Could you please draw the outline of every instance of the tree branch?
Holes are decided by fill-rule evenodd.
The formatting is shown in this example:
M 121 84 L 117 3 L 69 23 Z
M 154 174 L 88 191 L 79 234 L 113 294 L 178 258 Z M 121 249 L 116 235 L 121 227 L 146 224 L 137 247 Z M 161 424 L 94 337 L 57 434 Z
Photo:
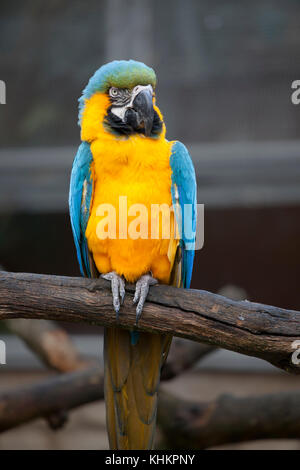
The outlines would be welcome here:
M 88 360 L 81 357 L 76 349 L 69 336 L 63 329 L 53 322 L 44 320 L 9 319 L 4 322 L 10 331 L 20 337 L 25 343 L 40 359 L 45 365 L 52 369 L 62 372 L 69 372 L 84 368 L 88 365 Z
M 256 439 L 289 438 L 300 439 L 300 392 L 289 392 L 242 398 L 224 394 L 215 400 L 208 402 L 190 402 L 178 398 L 160 389 L 158 411 L 158 424 L 163 433 L 164 441 L 164 448 L 181 449 L 201 449 L 222 444 Z M 103 375 L 100 367 L 92 367 L 85 370 L 57 375 L 46 379 L 38 383 L 0 393 L 0 433 L 40 417 L 47 418 L 55 428 L 58 421 L 61 426 L 66 411 L 73 409 L 79 406 L 103 399 Z
M 8 390 L 0 393 L 0 433 L 19 425 L 40 417 L 45 417 L 54 428 L 62 425 L 61 417 L 67 411 L 77 407 L 103 398 L 103 375 L 99 367 L 92 367 L 87 369 L 70 373 L 60 374 L 35 384 Z M 57 422 L 58 426 L 53 421 L 53 416 Z
M 235 397 L 231 395 L 222 395 L 215 400 L 206 403 L 190 402 L 161 391 L 159 395 L 158 421 L 164 437 L 164 447 L 175 449 L 200 449 L 228 443 L 262 439 L 287 438 L 300 438 L 300 392 L 285 392 L 258 396 L 240 397 Z
M 278 367 L 291 372 L 300 373 L 300 367 L 292 362 L 292 342 L 300 337 L 300 312 L 244 301 L 234 301 L 218 295 L 203 291 L 179 289 L 161 285 L 152 288 L 139 323 L 137 330 L 170 334 L 264 359 Z M 85 322 L 98 325 L 123 327 L 129 329 L 135 328 L 135 309 L 132 303 L 133 286 L 127 286 L 127 296 L 120 313 L 119 323 L 112 308 L 110 286 L 107 281 L 100 279 L 73 278 L 32 274 L 10 273 L 1 272 L 0 277 L 0 319 L 23 318 L 49 319 L 70 322 Z
M 181 338 L 174 338 L 171 344 L 170 352 L 169 352 L 167 360 L 162 369 L 161 380 L 169 380 L 179 375 L 183 372 L 185 372 L 192 367 L 201 359 L 213 351 L 215 351 L 214 347 L 204 344 L 197 343 L 192 341 L 185 340 Z
M 0 392 L 0 432 L 4 431 L 39 417 L 45 417 L 52 429 L 62 428 L 67 419 L 67 411 L 82 405 L 99 400 L 104 398 L 103 386 L 104 382 L 103 370 L 99 366 L 92 364 L 83 369 L 82 363 L 73 362 L 77 369 L 77 373 L 67 373 L 48 378 L 38 383 Z M 210 347 L 177 338 L 171 346 L 171 352 L 163 368 L 161 380 L 168 380 L 173 378 L 194 365 L 200 358 L 209 353 Z M 47 363 L 53 369 L 55 365 Z

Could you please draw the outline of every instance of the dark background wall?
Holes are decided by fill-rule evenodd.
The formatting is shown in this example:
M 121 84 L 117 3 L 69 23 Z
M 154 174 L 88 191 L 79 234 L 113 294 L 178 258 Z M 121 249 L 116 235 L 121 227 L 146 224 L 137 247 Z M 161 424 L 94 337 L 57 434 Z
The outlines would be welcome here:
M 5 109 L 0 108 L 0 146 L 73 144 L 78 141 L 77 116 L 77 98 L 91 74 L 103 63 L 114 58 L 136 58 L 153 65 L 157 72 L 159 81 L 158 96 L 168 124 L 168 136 L 189 141 L 226 141 L 250 139 L 297 138 L 299 134 L 298 111 L 290 102 L 290 86 L 292 81 L 300 77 L 299 46 L 300 2 L 296 0 L 243 0 L 237 1 L 211 0 L 101 0 L 79 1 L 55 0 L 44 2 L 38 0 L 14 1 L 2 0 L 0 23 L 0 78 L 7 83 L 7 105 Z

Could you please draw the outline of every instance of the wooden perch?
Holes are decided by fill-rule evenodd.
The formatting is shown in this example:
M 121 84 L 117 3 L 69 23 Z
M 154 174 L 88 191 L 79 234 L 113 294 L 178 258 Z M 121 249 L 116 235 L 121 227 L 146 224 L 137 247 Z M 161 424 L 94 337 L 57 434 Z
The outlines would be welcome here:
M 278 367 L 291 372 L 300 373 L 300 365 L 292 363 L 293 342 L 300 338 L 300 312 L 244 301 L 233 301 L 221 296 L 204 291 L 179 289 L 162 285 L 151 288 L 142 316 L 136 329 L 156 333 L 166 333 L 264 359 Z M 132 303 L 133 286 L 127 286 L 127 293 L 124 304 L 121 309 L 118 323 L 112 306 L 109 282 L 102 279 L 69 278 L 67 277 L 0 272 L 0 319 L 21 318 L 49 319 L 70 322 L 86 322 L 92 324 L 107 326 L 118 326 L 129 329 L 135 328 L 135 309 Z

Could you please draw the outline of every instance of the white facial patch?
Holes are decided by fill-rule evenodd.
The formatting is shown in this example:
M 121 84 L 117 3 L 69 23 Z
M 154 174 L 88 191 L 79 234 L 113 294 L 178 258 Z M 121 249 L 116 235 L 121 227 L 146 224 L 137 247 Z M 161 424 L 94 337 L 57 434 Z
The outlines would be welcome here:
M 121 119 L 123 122 L 124 120 L 125 114 L 127 110 L 128 106 L 123 106 L 125 107 L 113 107 L 111 108 L 111 112 Z
M 140 85 L 137 85 L 132 91 L 131 99 L 129 103 L 126 105 L 122 107 L 118 107 L 116 106 L 111 108 L 111 112 L 121 119 L 124 123 L 125 114 L 127 110 L 127 109 L 132 108 L 133 102 L 137 95 L 143 90 L 147 90 L 147 89 L 153 93 L 153 89 L 151 85 L 144 86 Z

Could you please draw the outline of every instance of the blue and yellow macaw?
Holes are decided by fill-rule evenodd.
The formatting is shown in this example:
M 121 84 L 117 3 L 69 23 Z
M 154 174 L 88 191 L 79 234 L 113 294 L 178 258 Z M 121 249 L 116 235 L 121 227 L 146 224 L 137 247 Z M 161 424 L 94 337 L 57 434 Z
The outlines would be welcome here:
M 96 277 L 100 275 L 111 282 L 113 305 L 117 317 L 125 295 L 125 281 L 136 284 L 135 296 L 137 322 L 141 314 L 150 286 L 158 282 L 186 288 L 190 286 L 193 265 L 196 219 L 196 182 L 194 168 L 188 152 L 182 142 L 166 140 L 164 118 L 155 103 L 156 76 L 153 70 L 141 62 L 120 60 L 111 62 L 99 68 L 89 81 L 79 101 L 79 123 L 81 127 L 81 143 L 74 161 L 71 176 L 69 202 L 72 229 L 81 273 L 85 276 Z M 105 370 L 105 392 L 107 424 L 110 445 L 111 449 L 152 449 L 157 407 L 157 393 L 162 365 L 166 359 L 171 340 L 171 336 L 124 330 L 119 328 L 109 328 L 105 330 L 104 348 Z M 147 236 L 132 237 L 120 222 L 125 212 L 120 209 L 120 197 L 126 198 L 128 208 L 139 204 L 146 208 L 149 225 L 155 220 L 149 211 L 154 206 L 173 208 L 170 215 L 171 227 L 168 237 L 163 236 L 163 217 L 155 219 L 158 230 L 154 238 L 147 230 Z M 108 232 L 102 207 L 112 207 L 116 220 L 114 230 Z M 125 213 L 127 227 L 137 213 Z M 191 219 L 188 234 L 184 228 L 187 216 Z M 186 217 L 184 210 L 185 206 L 191 207 Z

